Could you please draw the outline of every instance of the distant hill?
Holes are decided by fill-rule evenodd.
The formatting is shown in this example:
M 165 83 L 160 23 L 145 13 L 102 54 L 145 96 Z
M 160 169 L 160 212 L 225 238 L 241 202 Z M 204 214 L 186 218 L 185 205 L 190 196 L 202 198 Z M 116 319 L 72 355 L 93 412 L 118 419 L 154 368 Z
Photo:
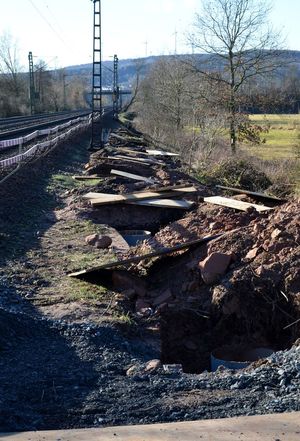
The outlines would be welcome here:
M 151 65 L 160 58 L 159 56 L 155 57 L 150 57 L 138 59 L 131 59 L 119 60 L 119 82 L 121 86 L 126 87 L 130 87 L 134 83 L 136 76 L 137 69 L 137 65 L 141 65 L 141 76 L 145 76 L 150 69 Z M 88 64 L 85 64 L 65 67 L 66 74 L 72 76 L 79 76 L 84 77 L 91 82 L 92 76 L 92 63 Z M 104 70 L 102 71 L 103 77 L 103 87 L 111 87 L 113 80 L 113 61 L 103 61 L 102 65 Z
M 142 65 L 140 74 L 143 78 L 149 71 L 154 62 L 162 58 L 173 58 L 175 55 L 163 55 L 161 56 L 152 56 L 144 58 L 119 60 L 119 82 L 122 87 L 130 87 L 134 82 L 136 77 L 137 65 Z M 92 63 L 65 67 L 66 74 L 72 76 L 78 76 L 83 77 L 90 83 L 92 79 Z M 300 51 L 285 50 L 282 55 L 287 65 L 291 63 L 296 67 L 300 75 Z M 113 80 L 113 76 L 112 72 L 113 68 L 113 61 L 103 61 L 103 87 L 111 87 Z M 199 63 L 206 61 L 209 56 L 206 54 L 200 54 L 188 55 L 183 54 L 177 56 L 183 59 L 189 57 L 194 57 L 197 61 Z

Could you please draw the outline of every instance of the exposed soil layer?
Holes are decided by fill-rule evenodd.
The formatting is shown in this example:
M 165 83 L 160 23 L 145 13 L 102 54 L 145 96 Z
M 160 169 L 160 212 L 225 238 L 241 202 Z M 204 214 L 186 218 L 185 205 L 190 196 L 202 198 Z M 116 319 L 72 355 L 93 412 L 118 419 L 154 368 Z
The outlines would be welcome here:
M 61 147 L 39 161 L 27 165 L 1 187 L 0 228 L 0 431 L 51 429 L 187 420 L 299 410 L 300 364 L 299 338 L 300 332 L 300 215 L 298 201 L 291 201 L 266 214 L 258 214 L 254 209 L 245 213 L 202 203 L 202 197 L 215 193 L 187 175 L 180 161 L 170 159 L 144 168 L 139 165 L 125 171 L 141 174 L 145 168 L 158 186 L 184 183 L 196 185 L 197 193 L 188 198 L 196 203 L 190 212 L 120 205 L 93 210 L 82 197 L 86 192 L 125 193 L 154 187 L 127 179 L 106 177 L 110 171 L 104 156 L 115 154 L 115 149 L 122 146 L 145 152 L 146 143 L 142 136 L 129 134 L 125 129 L 117 129 L 104 150 L 89 157 L 87 150 L 90 141 L 84 136 Z M 70 279 L 66 273 L 219 233 L 225 235 L 206 244 L 120 269 L 94 274 L 93 283 Z M 224 345 L 267 346 L 278 352 L 244 370 L 235 372 L 221 369 L 214 373 L 209 372 L 210 351 Z M 150 229 L 154 235 L 151 239 L 130 250 L 116 229 L 128 229 Z M 230 256 L 229 265 L 211 282 L 203 262 L 214 253 Z M 86 235 L 107 234 L 113 242 L 107 249 L 99 249 L 86 243 Z M 81 173 L 87 161 L 86 173 L 103 172 L 103 180 L 75 182 L 71 175 Z

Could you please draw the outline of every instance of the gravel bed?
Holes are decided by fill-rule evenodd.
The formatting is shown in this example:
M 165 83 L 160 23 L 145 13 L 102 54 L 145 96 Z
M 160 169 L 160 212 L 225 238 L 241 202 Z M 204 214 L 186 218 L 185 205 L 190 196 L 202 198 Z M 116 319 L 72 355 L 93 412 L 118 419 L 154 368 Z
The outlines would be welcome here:
M 259 366 L 235 372 L 220 369 L 215 373 L 204 372 L 198 375 L 184 374 L 179 371 L 168 373 L 161 367 L 153 373 L 145 373 L 144 368 L 147 361 L 159 355 L 142 339 L 126 339 L 119 330 L 111 326 L 99 327 L 93 324 L 73 325 L 61 321 L 53 322 L 46 319 L 34 319 L 26 314 L 16 314 L 0 309 L 0 415 L 0 431 L 33 430 L 84 427 L 97 427 L 108 425 L 166 422 L 295 411 L 300 410 L 299 396 L 300 378 L 300 347 L 294 347 L 287 351 L 275 353 Z M 130 366 L 137 367 L 137 373 L 131 376 L 125 375 Z

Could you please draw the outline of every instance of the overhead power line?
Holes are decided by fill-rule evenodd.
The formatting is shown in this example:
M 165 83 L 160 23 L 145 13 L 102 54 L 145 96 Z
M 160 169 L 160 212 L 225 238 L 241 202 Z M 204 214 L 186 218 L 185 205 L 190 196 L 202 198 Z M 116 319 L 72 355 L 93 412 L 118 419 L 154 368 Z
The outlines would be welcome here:
M 62 37 L 56 30 L 45 16 L 35 4 L 33 1 L 34 0 L 28 0 L 33 7 L 40 16 L 47 24 L 59 39 L 65 44 L 66 44 L 65 40 Z
M 47 9 L 54 20 L 56 25 L 59 30 L 59 31 L 63 33 L 64 31 L 61 26 L 58 20 L 53 12 L 50 8 L 48 4 L 48 0 L 44 0 L 44 3 Z

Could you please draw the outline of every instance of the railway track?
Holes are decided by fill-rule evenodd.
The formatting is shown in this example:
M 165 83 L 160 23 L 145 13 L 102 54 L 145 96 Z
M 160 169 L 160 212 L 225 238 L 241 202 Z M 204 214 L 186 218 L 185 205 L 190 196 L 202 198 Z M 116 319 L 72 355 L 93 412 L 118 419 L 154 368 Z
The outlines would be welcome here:
M 56 114 L 54 118 L 45 118 L 43 122 L 35 118 L 33 124 L 27 125 L 2 132 L 2 140 L 0 136 L 0 164 L 3 176 L 6 176 L 5 168 L 16 165 L 32 156 L 41 149 L 46 149 L 54 145 L 57 140 L 65 139 L 65 134 L 73 131 L 83 123 L 89 120 L 90 112 L 79 111 L 57 116 Z
M 39 115 L 28 117 L 17 117 L 0 119 L 0 165 L 2 172 L 6 168 L 18 164 L 34 154 L 41 149 L 46 149 L 53 145 L 58 141 L 64 139 L 66 134 L 74 132 L 75 128 L 86 126 L 91 123 L 91 111 L 75 111 L 73 112 L 61 112 L 57 114 Z M 103 117 L 109 115 L 111 111 L 111 106 L 106 106 L 103 110 Z M 105 135 L 109 135 L 105 131 Z
M 6 140 L 15 138 L 19 136 L 24 136 L 36 130 L 48 127 L 51 127 L 60 123 L 79 117 L 88 115 L 91 112 L 86 110 L 85 111 L 65 112 L 61 112 L 53 114 L 40 115 L 20 117 L 15 117 L 0 119 L 0 140 Z

